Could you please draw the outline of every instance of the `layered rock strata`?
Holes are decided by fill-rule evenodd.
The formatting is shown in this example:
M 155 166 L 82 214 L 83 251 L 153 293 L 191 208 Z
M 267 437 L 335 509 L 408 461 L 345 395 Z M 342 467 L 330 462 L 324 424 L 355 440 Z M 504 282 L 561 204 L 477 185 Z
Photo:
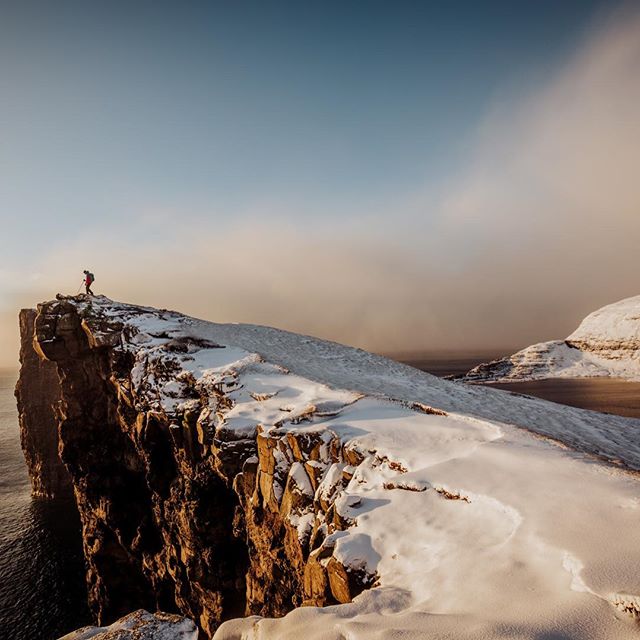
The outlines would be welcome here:
M 631 380 L 640 380 L 640 296 L 636 296 L 606 306 L 588 315 L 576 330 L 564 340 L 555 340 L 532 345 L 510 356 L 479 365 L 457 379 L 469 382 L 510 382 L 551 378 L 614 377 Z

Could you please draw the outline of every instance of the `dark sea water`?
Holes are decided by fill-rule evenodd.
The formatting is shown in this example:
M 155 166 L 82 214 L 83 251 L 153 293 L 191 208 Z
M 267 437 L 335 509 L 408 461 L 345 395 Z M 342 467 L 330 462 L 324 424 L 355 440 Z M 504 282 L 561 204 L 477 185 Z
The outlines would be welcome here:
M 549 379 L 529 382 L 501 383 L 487 385 L 494 388 L 503 389 L 537 397 L 558 403 L 596 411 L 629 417 L 640 418 L 640 383 L 608 378 L 584 378 L 580 379 Z M 395 359 L 438 376 L 456 375 L 461 374 L 478 365 L 504 356 L 509 352 L 482 351 L 472 352 L 436 352 L 411 356 L 404 355 Z
M 17 415 L 13 393 L 17 372 L 0 369 L 0 638 L 16 640 L 50 640 L 90 622 L 87 606 L 79 522 L 74 505 L 64 501 L 48 501 L 31 498 L 29 480 L 20 445 Z
M 551 379 L 535 381 L 512 383 L 500 383 L 489 385 L 495 388 L 503 389 L 534 396 L 555 402 L 596 411 L 629 417 L 640 418 L 640 383 L 608 378 L 592 378 L 590 379 Z
M 516 350 L 511 351 L 507 349 L 502 351 L 488 350 L 450 351 L 440 351 L 417 353 L 391 354 L 389 357 L 440 377 L 465 373 L 476 366 L 508 355 Z

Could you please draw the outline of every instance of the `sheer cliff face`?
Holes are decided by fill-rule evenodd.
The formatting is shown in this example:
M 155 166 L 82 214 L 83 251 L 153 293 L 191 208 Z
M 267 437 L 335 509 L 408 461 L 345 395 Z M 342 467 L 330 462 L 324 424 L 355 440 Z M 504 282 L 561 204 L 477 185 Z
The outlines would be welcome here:
M 376 579 L 366 566 L 347 566 L 332 555 L 337 542 L 330 535 L 349 527 L 350 519 L 340 515 L 333 502 L 339 490 L 350 480 L 364 455 L 347 449 L 320 424 L 359 397 L 347 392 L 334 392 L 321 385 L 312 385 L 311 394 L 300 380 L 299 394 L 290 395 L 298 380 L 284 369 L 264 362 L 258 355 L 212 343 L 189 330 L 189 319 L 173 314 L 111 304 L 104 299 L 88 303 L 83 297 L 40 304 L 35 322 L 36 349 L 57 369 L 59 408 L 57 415 L 61 456 L 73 482 L 82 521 L 90 603 L 101 625 L 139 607 L 180 612 L 195 620 L 206 636 L 211 636 L 222 620 L 247 613 L 280 616 L 299 605 L 346 602 Z M 315 421 L 317 429 L 297 428 Z
M 21 441 L 31 480 L 33 495 L 46 498 L 73 496 L 73 489 L 70 476 L 60 459 L 59 452 L 58 421 L 55 413 L 60 397 L 60 386 L 55 364 L 41 358 L 34 349 L 33 341 L 36 312 L 31 309 L 25 309 L 20 312 L 19 320 L 22 339 L 20 353 L 21 370 L 15 393 L 18 405 Z

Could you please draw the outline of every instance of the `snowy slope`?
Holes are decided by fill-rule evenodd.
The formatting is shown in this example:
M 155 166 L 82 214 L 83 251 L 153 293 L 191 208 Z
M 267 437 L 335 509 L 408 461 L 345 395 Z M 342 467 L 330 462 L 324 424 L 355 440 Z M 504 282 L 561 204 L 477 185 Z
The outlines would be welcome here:
M 248 352 L 260 354 L 266 361 L 283 367 L 307 379 L 370 395 L 387 397 L 409 402 L 420 401 L 448 412 L 459 412 L 471 417 L 518 426 L 561 441 L 580 451 L 587 452 L 614 462 L 621 462 L 633 469 L 640 470 L 640 441 L 636 436 L 639 420 L 605 415 L 506 392 L 447 381 L 398 362 L 356 348 L 263 326 L 239 324 L 217 324 L 176 314 L 165 314 L 166 318 L 175 318 L 184 335 L 200 336 L 217 343 L 237 346 Z M 149 321 L 138 315 L 132 322 L 141 323 Z M 150 309 L 148 313 L 155 315 L 155 310 Z
M 612 377 L 640 381 L 640 295 L 604 307 L 592 313 L 583 320 L 578 329 L 564 340 L 544 342 L 530 346 L 508 357 L 475 367 L 460 379 L 469 382 L 523 381 L 556 377 L 567 378 L 590 377 Z
M 445 381 L 364 351 L 266 327 L 209 323 L 174 313 L 119 304 L 99 297 L 90 306 L 77 302 L 83 314 L 122 324 L 122 346 L 136 358 L 131 381 L 147 405 L 171 415 L 190 402 L 186 389 L 224 387 L 233 404 L 224 416 L 224 429 L 239 439 L 255 434 L 286 439 L 287 432 L 315 437 L 322 444 L 314 468 L 320 471 L 317 488 L 311 484 L 302 464 L 279 458 L 286 481 L 319 501 L 331 501 L 337 517 L 349 526 L 331 531 L 323 544 L 341 564 L 374 576 L 377 583 L 350 603 L 322 608 L 303 607 L 278 620 L 253 617 L 224 623 L 215 638 L 297 638 L 313 639 L 426 638 L 637 638 L 640 631 L 640 476 L 621 468 L 600 463 L 587 453 L 640 470 L 640 421 L 597 414 L 503 392 Z M 317 513 L 290 511 L 300 537 L 307 536 Z M 331 457 L 334 448 L 356 453 L 352 465 Z M 93 320 L 92 336 L 99 342 L 99 320 Z
M 588 315 L 582 322 L 576 331 L 566 339 L 573 344 L 582 344 L 587 348 L 594 350 L 602 349 L 613 351 L 617 349 L 636 351 L 640 348 L 640 296 L 635 296 L 606 306 Z

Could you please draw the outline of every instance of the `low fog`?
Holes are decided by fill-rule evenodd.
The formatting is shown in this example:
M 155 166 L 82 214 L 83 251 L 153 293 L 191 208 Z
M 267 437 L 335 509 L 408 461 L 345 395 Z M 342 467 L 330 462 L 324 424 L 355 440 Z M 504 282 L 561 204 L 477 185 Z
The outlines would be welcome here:
M 495 101 L 470 147 L 468 163 L 443 186 L 425 185 L 367 212 L 331 212 L 331 220 L 312 227 L 302 222 L 301 208 L 286 205 L 271 222 L 259 210 L 233 223 L 232 212 L 223 228 L 187 212 L 161 217 L 151 239 L 145 234 L 152 221 L 133 223 L 127 234 L 98 226 L 74 242 L 56 246 L 27 272 L 0 272 L 0 362 L 11 365 L 17 358 L 17 309 L 58 293 L 76 293 L 84 267 L 96 272 L 95 291 L 122 300 L 171 308 L 216 321 L 268 324 L 387 353 L 461 348 L 511 348 L 567 335 L 588 312 L 611 301 L 640 293 L 637 247 L 640 236 L 640 15 L 627 10 L 594 27 L 580 47 L 552 76 Z

